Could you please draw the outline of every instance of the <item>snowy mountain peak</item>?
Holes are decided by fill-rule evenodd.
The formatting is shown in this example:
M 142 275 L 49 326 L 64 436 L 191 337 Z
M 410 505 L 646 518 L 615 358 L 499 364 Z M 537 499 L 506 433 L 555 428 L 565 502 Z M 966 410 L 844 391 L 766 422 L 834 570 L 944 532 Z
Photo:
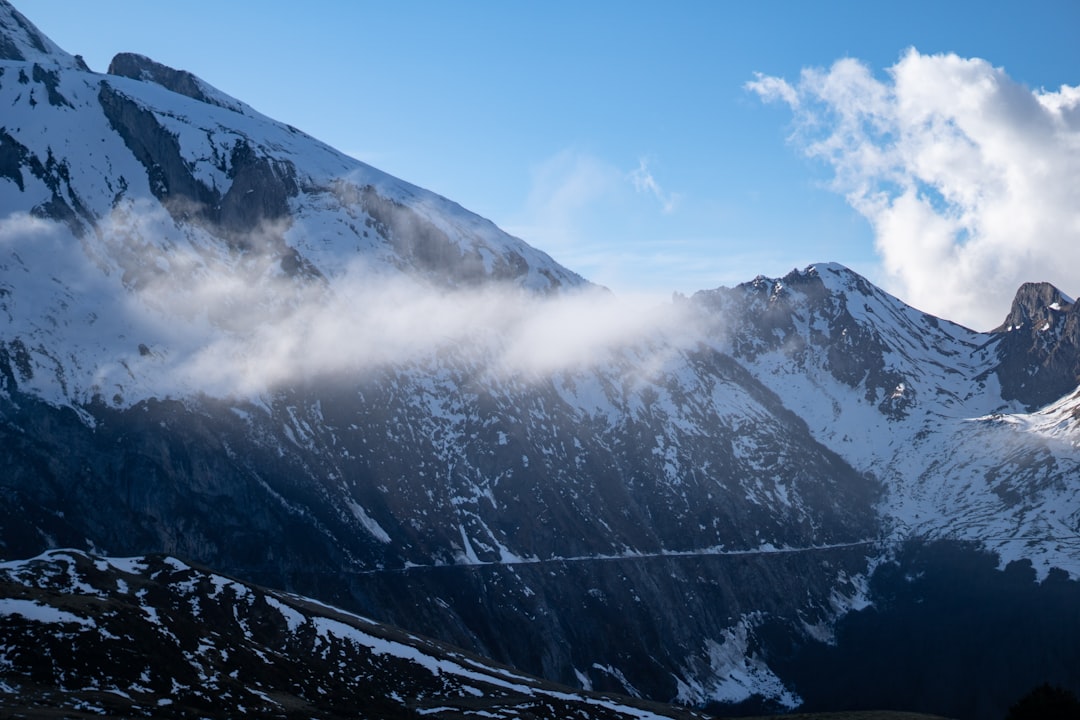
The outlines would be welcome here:
M 56 66 L 81 66 L 81 62 L 61 49 L 39 30 L 10 4 L 5 0 L 0 0 L 0 61 L 32 62 Z
M 0 131 L 0 316 L 0 347 L 26 347 L 19 386 L 61 404 L 93 398 L 96 388 L 123 385 L 127 392 L 109 391 L 105 397 L 135 399 L 168 392 L 149 380 L 150 355 L 134 353 L 139 344 L 160 349 L 156 374 L 183 355 L 169 323 L 144 323 L 140 314 L 195 308 L 184 320 L 224 328 L 215 309 L 192 298 L 190 290 L 228 287 L 260 297 L 229 300 L 238 307 L 262 306 L 262 317 L 278 316 L 270 308 L 300 308 L 300 295 L 329 292 L 340 298 L 372 281 L 428 284 L 453 289 L 499 284 L 534 293 L 552 293 L 589 284 L 542 252 L 445 198 L 388 175 L 338 151 L 292 127 L 262 115 L 195 76 L 135 54 L 117 54 L 106 75 L 90 72 L 83 62 L 61 50 L 7 3 L 0 1 L 0 103 L 5 108 Z M 154 293 L 181 290 L 188 300 L 162 302 Z M 79 332 L 88 317 L 96 319 L 92 332 Z M 225 313 L 225 325 L 235 330 L 234 313 Z M 127 340 L 140 327 L 138 343 Z M 134 379 L 144 391 L 130 391 Z
M 822 294 L 847 296 L 856 295 L 869 297 L 883 294 L 862 276 L 841 264 L 833 262 L 813 264 L 802 270 L 795 268 L 782 277 L 775 278 L 759 275 L 749 282 L 738 286 L 737 291 L 755 296 L 765 293 L 771 303 L 788 296 L 787 288 L 798 289 L 801 296 L 810 293 L 817 296 Z M 717 292 L 722 293 L 729 292 L 724 287 L 715 291 L 706 291 L 707 294 Z

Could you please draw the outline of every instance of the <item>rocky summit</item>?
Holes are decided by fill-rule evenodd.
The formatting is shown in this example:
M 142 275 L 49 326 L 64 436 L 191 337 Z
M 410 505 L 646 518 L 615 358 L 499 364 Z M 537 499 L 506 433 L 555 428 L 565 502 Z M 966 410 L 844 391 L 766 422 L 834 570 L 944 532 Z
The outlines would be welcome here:
M 864 679 L 850 702 L 961 717 L 989 717 L 1044 680 L 1075 684 L 1056 661 L 1080 643 L 1066 616 L 1080 570 L 1080 451 L 1076 303 L 1051 285 L 1024 285 L 1002 327 L 982 334 L 911 308 L 842 265 L 827 263 L 636 309 L 448 199 L 391 177 L 257 111 L 191 74 L 134 54 L 118 54 L 104 75 L 57 47 L 6 1 L 0 0 L 0 530 L 0 554 L 5 560 L 0 696 L 55 707 L 211 712 L 197 689 L 213 678 L 222 707 L 349 716 L 348 706 L 375 702 L 385 716 L 418 712 L 607 716 L 681 712 L 642 704 L 655 701 L 730 713 L 845 708 L 844 681 L 887 643 L 904 668 Z M 943 666 L 970 669 L 950 682 L 930 682 L 917 671 L 928 636 L 953 640 L 932 650 Z M 1038 608 L 1056 607 L 1057 633 L 1048 630 Z M 125 637 L 135 638 L 138 653 L 120 662 Z M 967 586 L 986 589 L 973 613 Z M 79 652 L 62 659 L 60 646 L 77 638 Z M 420 650 L 408 632 L 435 639 Z M 599 699 L 609 691 L 642 701 Z

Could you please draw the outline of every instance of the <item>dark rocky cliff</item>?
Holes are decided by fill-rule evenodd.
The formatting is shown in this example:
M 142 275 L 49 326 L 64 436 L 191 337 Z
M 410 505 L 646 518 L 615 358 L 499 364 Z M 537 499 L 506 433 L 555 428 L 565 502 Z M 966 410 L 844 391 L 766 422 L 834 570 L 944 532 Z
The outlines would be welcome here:
M 1080 382 L 1080 307 L 1050 283 L 1024 283 L 1016 294 L 1009 315 L 993 333 L 999 336 L 998 351 L 1001 362 L 997 373 L 1001 382 L 1003 397 L 1020 401 L 1033 410 L 1046 405 L 1075 390 Z

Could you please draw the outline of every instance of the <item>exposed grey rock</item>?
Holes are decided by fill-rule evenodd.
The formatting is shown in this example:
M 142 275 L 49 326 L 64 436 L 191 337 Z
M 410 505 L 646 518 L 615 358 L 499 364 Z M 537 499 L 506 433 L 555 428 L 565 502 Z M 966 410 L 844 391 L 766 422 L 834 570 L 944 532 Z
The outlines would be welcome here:
M 997 372 L 1005 399 L 1017 399 L 1033 410 L 1052 402 L 1075 389 L 1080 382 L 1080 307 L 1050 283 L 1025 283 L 1017 292 L 1010 311 L 1004 322 L 992 332 L 999 336 L 998 351 L 1001 362 Z
M 0 59 L 21 61 L 25 59 L 14 40 L 5 33 L 0 33 Z
M 25 188 L 21 170 L 24 160 L 28 153 L 26 149 L 4 130 L 0 128 L 0 178 L 5 178 L 15 183 L 21 192 Z M 0 75 L 0 82 L 2 82 L 2 75 Z
M 142 55 L 133 53 L 121 53 L 114 56 L 107 70 L 108 74 L 156 83 L 170 90 L 203 102 L 213 103 L 213 99 L 204 92 L 196 76 L 187 71 L 174 69 Z
M 187 218 L 189 213 L 199 217 L 214 211 L 220 199 L 219 193 L 196 180 L 182 158 L 176 137 L 163 128 L 151 112 L 103 81 L 100 85 L 99 101 L 112 127 L 123 139 L 126 145 L 146 169 L 151 190 L 167 209 L 179 219 Z
M 83 205 L 75 191 L 71 186 L 70 169 L 65 160 L 57 160 L 50 149 L 44 161 L 0 127 L 0 178 L 11 180 L 22 191 L 25 187 L 24 170 L 42 181 L 52 194 L 50 199 L 29 209 L 36 216 L 56 220 L 67 225 L 75 236 L 79 237 L 85 232 L 88 222 L 92 222 L 93 218 Z
M 47 70 L 40 65 L 35 63 L 32 70 L 32 75 L 34 82 L 43 84 L 45 86 L 48 100 L 49 103 L 56 106 L 63 106 L 74 109 L 71 103 L 58 91 L 59 79 L 58 71 L 52 70 Z
M 263 243 L 258 250 L 276 253 L 287 273 L 319 274 L 307 261 L 286 245 L 280 231 L 282 224 L 288 221 L 288 199 L 299 192 L 295 169 L 286 161 L 275 161 L 257 153 L 246 140 L 236 140 L 227 165 L 227 174 L 232 183 L 225 193 L 198 180 L 181 154 L 177 138 L 162 126 L 152 113 L 107 83 L 102 81 L 99 92 L 99 102 L 113 128 L 146 169 L 152 192 L 177 221 L 205 226 L 213 233 L 225 238 L 239 251 L 250 250 L 250 239 L 257 235 Z

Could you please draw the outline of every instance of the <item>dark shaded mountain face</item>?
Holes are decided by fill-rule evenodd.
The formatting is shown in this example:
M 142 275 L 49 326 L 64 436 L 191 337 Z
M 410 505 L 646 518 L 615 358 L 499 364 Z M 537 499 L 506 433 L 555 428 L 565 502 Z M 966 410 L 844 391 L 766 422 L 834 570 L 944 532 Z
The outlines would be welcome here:
M 1073 300 L 1048 283 L 1025 283 L 1018 291 L 1009 314 L 1004 323 L 992 332 L 1001 336 L 998 348 L 1000 362 L 998 373 L 1001 380 L 1003 398 L 1021 401 L 1030 411 L 1042 407 L 1075 390 L 1080 381 L 1080 311 Z
M 316 596 L 570 682 L 588 677 L 590 686 L 671 698 L 684 691 L 664 668 L 685 666 L 685 678 L 711 678 L 713 656 L 734 627 L 765 611 L 817 624 L 832 616 L 834 592 L 852 596 L 873 532 L 875 487 L 821 447 L 769 392 L 731 369 L 761 397 L 742 399 L 756 412 L 758 427 L 738 433 L 705 407 L 691 431 L 676 432 L 660 406 L 660 388 L 648 388 L 657 407 L 612 425 L 580 419 L 552 387 L 514 393 L 472 386 L 462 377 L 433 395 L 455 404 L 453 417 L 432 417 L 427 376 L 379 379 L 346 395 L 326 389 L 283 397 L 272 412 L 205 401 L 194 407 L 173 401 L 147 401 L 124 411 L 91 405 L 93 428 L 77 415 L 14 393 L 4 407 L 3 450 L 7 553 L 22 557 L 45 545 L 86 545 L 122 554 L 162 549 L 267 583 Z M 724 375 L 724 358 L 709 355 L 709 378 L 736 397 L 750 394 Z M 666 480 L 665 466 L 672 461 L 716 470 L 677 484 Z M 744 489 L 727 472 L 756 478 L 754 463 L 773 462 L 776 479 Z M 742 460 L 734 449 L 753 437 L 753 455 Z M 663 457 L 655 452 L 657 437 L 679 449 Z M 729 645 L 736 663 L 747 650 L 744 638 Z M 800 457 L 799 464 L 782 465 L 780 457 Z M 57 515 L 56 507 L 81 508 Z
M 1030 562 L 1018 561 L 1001 568 L 995 556 L 958 542 L 904 543 L 892 560 L 877 567 L 869 580 L 875 604 L 850 614 L 838 623 L 835 645 L 803 645 L 775 665 L 805 699 L 805 711 L 854 710 L 869 707 L 902 707 L 911 711 L 929 711 L 952 718 L 1006 718 L 1012 706 L 1041 684 L 1072 686 L 1080 659 L 1080 583 L 1055 570 L 1038 583 Z
M 195 77 L 135 55 L 117 55 L 107 75 L 92 73 L 0 2 L 0 363 L 0 556 L 21 559 L 63 546 L 112 557 L 166 553 L 248 581 L 317 599 L 457 645 L 563 684 L 716 708 L 784 709 L 816 695 L 795 682 L 814 648 L 838 644 L 837 621 L 878 600 L 869 578 L 906 540 L 963 540 L 1008 562 L 1027 560 L 1041 579 L 1055 567 L 1079 573 L 1080 475 L 1070 302 L 1051 288 L 1023 289 L 1005 329 L 980 334 L 915 311 L 842 266 L 829 264 L 697 294 L 598 344 L 630 311 L 609 313 L 582 332 L 582 319 L 611 299 L 550 258 L 445 199 L 388 176 L 260 114 Z M 188 604 L 179 582 L 161 590 L 163 603 Z

